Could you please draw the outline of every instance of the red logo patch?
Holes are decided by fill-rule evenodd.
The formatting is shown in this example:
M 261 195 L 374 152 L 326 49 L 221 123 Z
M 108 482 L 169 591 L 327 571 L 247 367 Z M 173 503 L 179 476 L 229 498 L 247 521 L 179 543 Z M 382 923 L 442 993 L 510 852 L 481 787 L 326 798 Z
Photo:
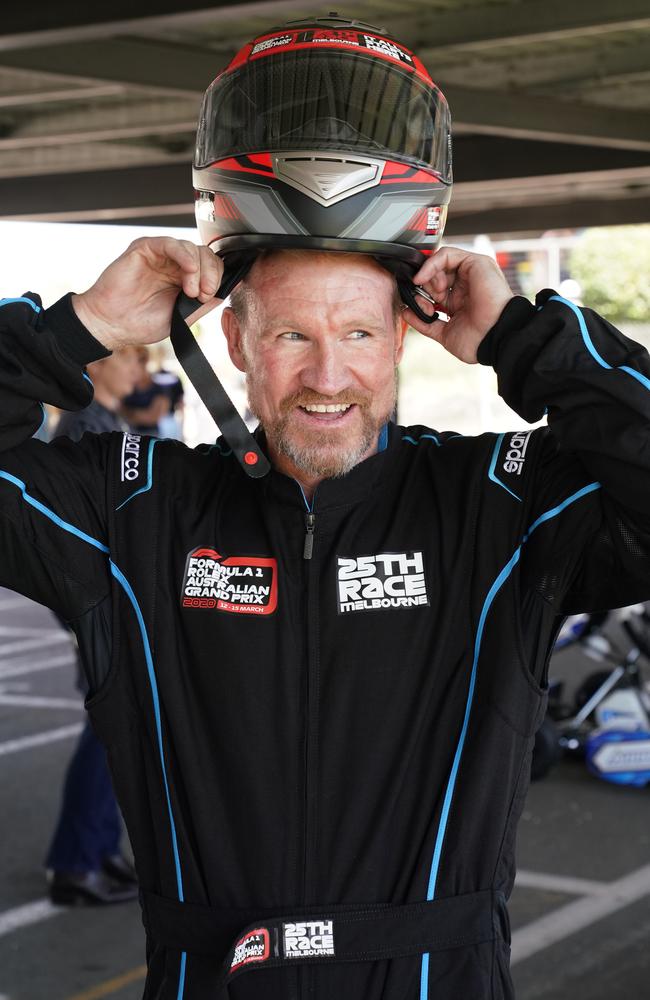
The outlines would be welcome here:
M 236 943 L 230 969 L 231 973 L 248 964 L 255 962 L 262 962 L 268 959 L 270 955 L 270 941 L 268 928 L 258 928 L 250 931 Z
M 212 548 L 198 548 L 188 555 L 184 575 L 182 595 L 182 606 L 186 608 L 213 609 L 230 613 L 256 615 L 271 615 L 277 607 L 277 560 L 273 558 L 249 556 L 234 556 L 224 557 Z

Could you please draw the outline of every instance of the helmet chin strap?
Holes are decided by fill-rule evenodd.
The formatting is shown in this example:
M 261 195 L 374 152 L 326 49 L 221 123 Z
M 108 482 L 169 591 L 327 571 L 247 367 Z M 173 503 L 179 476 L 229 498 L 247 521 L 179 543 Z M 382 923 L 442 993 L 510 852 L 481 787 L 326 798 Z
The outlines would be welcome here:
M 420 295 L 428 301 L 435 305 L 432 298 L 425 292 L 413 283 L 412 276 L 414 269 L 404 261 L 388 256 L 376 255 L 375 259 L 395 277 L 401 299 L 415 314 L 421 321 L 427 324 L 432 324 L 440 317 L 437 311 L 430 315 L 423 310 L 417 301 L 416 296 Z
M 270 464 L 230 399 L 184 320 L 204 304 L 181 293 L 176 301 L 173 313 L 170 337 L 175 354 L 183 369 L 247 475 L 253 478 L 261 478 L 270 471 Z M 225 299 L 248 272 L 254 261 L 256 252 L 230 256 L 225 266 L 222 282 L 216 294 L 218 299 Z

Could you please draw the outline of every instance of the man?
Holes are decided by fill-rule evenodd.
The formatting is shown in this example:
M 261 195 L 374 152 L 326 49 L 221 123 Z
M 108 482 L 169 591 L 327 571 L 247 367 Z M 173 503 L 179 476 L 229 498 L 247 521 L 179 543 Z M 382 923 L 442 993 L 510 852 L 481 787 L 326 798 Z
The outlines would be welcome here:
M 49 896 L 54 903 L 66 905 L 85 903 L 100 905 L 129 901 L 137 897 L 137 885 L 133 868 L 121 852 L 122 825 L 107 766 L 105 749 L 98 741 L 91 726 L 87 722 L 67 769 L 59 817 L 46 859 L 46 867 L 50 871 Z M 132 391 L 138 375 L 136 349 L 128 346 L 87 367 L 95 394 L 90 404 L 81 411 L 62 413 L 54 434 L 78 441 L 85 433 L 124 432 L 129 429 L 117 414 L 122 399 Z M 79 662 L 79 686 L 85 692 L 87 688 Z
M 164 388 L 155 381 L 149 369 L 149 349 L 140 345 L 137 349 L 137 380 L 134 388 L 123 401 L 121 412 L 134 431 L 141 434 L 149 434 L 156 437 L 167 435 L 161 433 L 161 423 L 171 410 L 171 400 Z
M 258 438 L 274 467 L 264 479 L 250 479 L 223 443 L 197 449 L 127 434 L 41 444 L 27 439 L 39 420 L 38 397 L 70 409 L 90 399 L 82 365 L 126 343 L 154 343 L 166 336 L 177 291 L 208 304 L 221 282 L 222 263 L 205 248 L 163 238 L 138 241 L 84 294 L 63 300 L 43 314 L 26 299 L 0 309 L 0 403 L 8 418 L 0 439 L 1 582 L 48 604 L 74 624 L 82 650 L 93 649 L 88 710 L 108 755 L 136 857 L 148 939 L 147 998 L 267 1000 L 343 995 L 370 1000 L 509 998 L 507 898 L 514 878 L 514 837 L 528 782 L 533 735 L 543 715 L 546 661 L 562 614 L 645 600 L 650 592 L 647 440 L 650 358 L 603 320 L 545 292 L 535 307 L 512 295 L 492 260 L 448 247 L 429 258 L 414 278 L 451 318 L 427 324 L 397 304 L 393 277 L 367 256 L 268 253 L 259 257 L 222 320 L 232 359 L 246 374 L 251 405 L 262 421 Z M 502 396 L 527 419 L 536 421 L 548 407 L 550 430 L 472 437 L 386 424 L 394 402 L 394 370 L 403 346 L 404 320 L 465 362 L 493 364 Z

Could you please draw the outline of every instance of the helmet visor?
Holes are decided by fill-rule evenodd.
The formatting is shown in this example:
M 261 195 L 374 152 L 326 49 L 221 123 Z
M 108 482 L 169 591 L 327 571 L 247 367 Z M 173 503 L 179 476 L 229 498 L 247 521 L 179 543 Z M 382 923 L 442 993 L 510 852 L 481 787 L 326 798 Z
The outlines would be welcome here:
M 336 150 L 397 160 L 433 170 L 446 183 L 451 183 L 450 118 L 447 103 L 439 90 L 419 74 L 391 62 L 356 52 L 308 49 L 274 54 L 265 58 L 250 60 L 234 70 L 225 72 L 214 81 L 204 97 L 197 137 L 195 167 L 200 169 L 228 156 L 258 152 L 278 152 L 298 150 Z

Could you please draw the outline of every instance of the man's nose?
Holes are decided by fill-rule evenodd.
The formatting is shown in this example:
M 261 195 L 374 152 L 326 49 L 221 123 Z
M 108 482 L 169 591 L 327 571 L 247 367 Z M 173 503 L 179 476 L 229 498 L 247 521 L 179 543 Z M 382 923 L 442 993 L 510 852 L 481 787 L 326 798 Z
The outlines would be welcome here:
M 349 387 L 350 377 L 343 352 L 337 344 L 324 344 L 315 346 L 315 351 L 308 364 L 302 371 L 302 380 L 305 387 L 326 396 L 333 396 Z

